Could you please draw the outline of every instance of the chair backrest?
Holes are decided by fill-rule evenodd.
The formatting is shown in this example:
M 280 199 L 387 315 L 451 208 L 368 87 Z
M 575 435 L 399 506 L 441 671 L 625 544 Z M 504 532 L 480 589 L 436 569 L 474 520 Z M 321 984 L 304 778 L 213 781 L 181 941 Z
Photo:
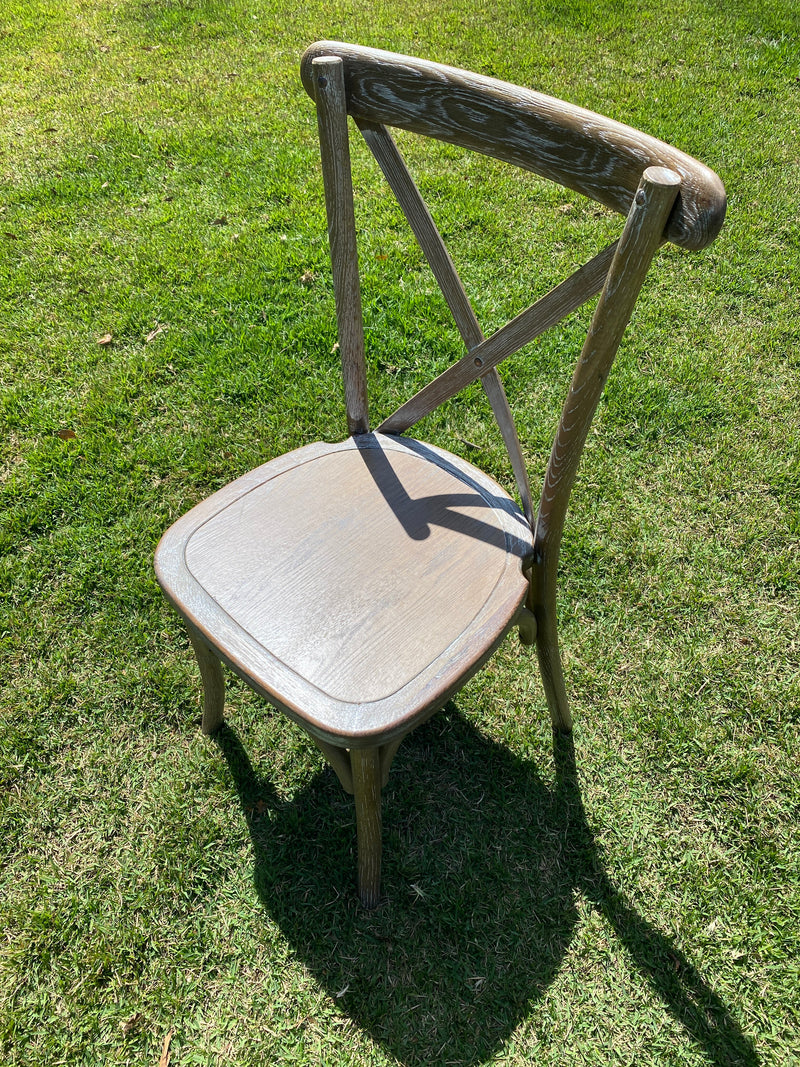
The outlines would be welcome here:
M 482 380 L 507 447 L 527 518 L 536 525 L 536 541 L 543 553 L 551 542 L 550 565 L 555 566 L 567 503 L 582 449 L 614 355 L 655 251 L 665 239 L 690 250 L 703 248 L 717 236 L 725 216 L 725 191 L 717 175 L 698 161 L 657 139 L 573 105 L 487 77 L 406 56 L 324 40 L 311 46 L 303 56 L 300 75 L 317 107 L 348 424 L 351 434 L 369 431 L 364 346 L 346 115 L 354 119 L 396 196 L 428 260 L 465 343 L 468 353 L 381 423 L 378 432 L 401 433 L 475 379 Z M 398 127 L 484 153 L 531 171 L 592 198 L 627 217 L 621 237 L 489 338 L 485 338 L 436 226 L 386 126 Z M 601 293 L 561 416 L 535 520 L 528 476 L 516 431 L 496 365 L 591 298 Z

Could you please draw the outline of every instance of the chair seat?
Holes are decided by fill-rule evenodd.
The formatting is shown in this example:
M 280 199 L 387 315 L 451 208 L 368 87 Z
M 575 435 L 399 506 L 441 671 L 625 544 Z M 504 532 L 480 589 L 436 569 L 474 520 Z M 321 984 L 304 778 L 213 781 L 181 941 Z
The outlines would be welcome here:
M 156 554 L 156 573 L 167 598 L 234 670 L 319 739 L 341 746 L 358 747 L 388 742 L 437 709 L 480 666 L 499 643 L 523 604 L 529 586 L 521 568 L 532 554 L 532 532 L 514 500 L 488 476 L 453 454 L 407 438 L 365 433 L 338 444 L 316 443 L 282 456 L 241 477 L 195 507 L 164 534 Z

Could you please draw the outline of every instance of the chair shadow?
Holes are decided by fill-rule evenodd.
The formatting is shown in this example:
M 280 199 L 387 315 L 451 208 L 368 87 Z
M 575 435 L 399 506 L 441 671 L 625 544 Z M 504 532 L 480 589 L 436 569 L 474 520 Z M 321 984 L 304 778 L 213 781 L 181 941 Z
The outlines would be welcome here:
M 509 499 L 483 490 L 479 492 L 462 480 L 464 476 L 441 460 L 425 443 L 403 437 L 402 444 L 407 451 L 449 471 L 463 482 L 465 491 L 411 498 L 387 455 L 373 434 L 362 434 L 355 438 L 356 446 L 366 468 L 378 489 L 409 537 L 414 540 L 425 540 L 431 535 L 431 526 L 440 526 L 466 537 L 481 541 L 503 551 L 508 551 L 508 536 L 496 525 L 459 512 L 458 508 L 484 508 L 504 511 L 522 524 L 529 540 L 530 532 L 522 515 Z M 526 538 L 520 538 L 521 545 L 520 552 L 524 554 L 527 543 Z
M 403 742 L 384 796 L 384 902 L 373 913 L 362 910 L 355 897 L 354 811 L 331 771 L 322 771 L 292 801 L 281 801 L 269 781 L 259 776 L 234 730 L 225 724 L 215 736 L 233 777 L 253 843 L 255 885 L 260 898 L 298 956 L 345 1014 L 408 1067 L 441 1063 L 475 1065 L 484 1062 L 507 1040 L 554 978 L 567 951 L 578 917 L 574 895 L 580 891 L 609 922 L 641 974 L 713 1065 L 758 1064 L 760 1059 L 724 1004 L 671 941 L 635 912 L 608 878 L 583 810 L 571 738 L 556 738 L 556 782 L 551 789 L 531 765 L 484 737 L 450 705 Z

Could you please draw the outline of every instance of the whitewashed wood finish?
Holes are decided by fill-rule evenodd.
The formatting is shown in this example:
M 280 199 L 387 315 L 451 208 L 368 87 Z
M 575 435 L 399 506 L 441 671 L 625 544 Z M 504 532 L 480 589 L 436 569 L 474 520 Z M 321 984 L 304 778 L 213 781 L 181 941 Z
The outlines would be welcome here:
M 616 249 L 616 241 L 599 253 L 561 283 L 451 366 L 386 418 L 378 428 L 378 432 L 398 434 L 404 432 L 436 408 L 468 385 L 570 314 L 601 290 Z
M 345 792 L 352 795 L 354 791 L 352 769 L 348 750 L 331 744 L 317 737 L 311 738 L 322 753 L 335 772 Z
M 558 646 L 556 623 L 556 585 L 559 551 L 568 501 L 588 431 L 615 355 L 653 256 L 662 239 L 663 227 L 680 188 L 680 176 L 671 170 L 653 167 L 646 170 L 635 196 L 613 261 L 576 368 L 562 413 L 545 478 L 537 517 L 531 605 L 537 620 L 537 648 L 542 676 L 554 725 L 564 731 L 572 727 Z
M 335 292 L 339 344 L 349 433 L 354 434 L 367 432 L 369 428 L 363 325 L 351 175 L 345 92 L 341 60 L 328 56 L 315 59 L 312 64 L 328 225 L 329 240 Z
M 313 58 L 324 55 L 343 58 L 348 112 L 352 117 L 429 136 L 502 159 L 580 192 L 626 215 L 641 175 L 649 166 L 666 166 L 680 174 L 682 191 L 667 224 L 665 238 L 688 249 L 700 249 L 713 241 L 723 224 L 726 204 L 724 187 L 715 173 L 696 160 L 664 142 L 625 125 L 563 101 L 492 78 L 408 56 L 332 41 L 311 44 L 302 58 L 301 73 L 306 90 L 314 97 L 311 73 Z
M 404 162 L 394 141 L 384 126 L 357 121 L 361 133 L 377 161 L 407 219 L 429 263 L 467 348 L 474 348 L 483 341 L 483 334 L 455 267 L 428 208 Z
M 187 625 L 188 636 L 197 660 L 203 686 L 203 705 L 201 725 L 202 732 L 208 736 L 215 732 L 222 726 L 225 696 L 225 683 L 220 661 L 199 632 L 192 625 Z
M 380 166 L 402 209 L 429 263 L 468 351 L 475 350 L 485 339 L 460 278 L 427 206 L 404 162 L 391 135 L 385 127 L 363 122 L 357 122 L 363 136 Z M 513 417 L 499 373 L 492 367 L 479 377 L 492 408 L 508 452 L 526 518 L 533 523 L 533 503 L 529 476 Z
M 520 496 L 523 512 L 528 522 L 532 524 L 535 519 L 531 486 L 528 471 L 514 419 L 500 375 L 495 367 L 480 377 L 481 384 L 488 398 L 506 448 Z
M 352 767 L 357 826 L 358 862 L 358 890 L 360 901 L 365 908 L 374 908 L 380 901 L 381 860 L 382 856 L 381 777 L 380 753 L 377 748 L 354 750 L 350 753 Z
M 224 488 L 184 516 L 163 538 L 156 557 L 157 574 L 167 596 L 219 655 L 261 692 L 322 740 L 340 747 L 379 746 L 400 736 L 445 702 L 501 641 L 526 597 L 527 581 L 521 569 L 532 553 L 532 532 L 516 504 L 495 482 L 463 460 L 417 441 L 369 434 L 334 445 L 313 444 L 267 464 Z
M 311 738 L 323 754 L 334 770 L 345 791 L 352 795 L 354 791 L 353 775 L 350 754 L 350 750 L 329 744 L 317 737 Z M 376 748 L 379 754 L 381 788 L 386 787 L 393 759 L 406 735 L 404 734 L 391 741 Z M 520 612 L 530 618 L 535 626 L 535 621 L 531 612 L 524 608 Z
M 442 706 L 488 658 L 510 628 L 518 625 L 523 643 L 535 642 L 553 723 L 559 730 L 572 727 L 556 633 L 555 590 L 559 549 L 567 505 L 584 442 L 613 358 L 654 252 L 664 238 L 694 249 L 711 241 L 724 220 L 725 192 L 714 174 L 691 158 L 648 136 L 549 97 L 465 72 L 375 50 L 323 42 L 306 51 L 302 76 L 317 105 L 348 424 L 352 436 L 338 445 L 319 442 L 262 465 L 203 501 L 165 533 L 155 556 L 161 589 L 187 622 L 204 686 L 203 731 L 212 732 L 223 722 L 224 688 L 221 661 L 307 730 L 356 801 L 359 897 L 370 908 L 380 900 L 381 792 L 398 746 L 409 731 Z M 485 387 L 509 451 L 526 513 L 490 478 L 463 460 L 418 441 L 368 431 L 366 377 L 346 113 L 355 117 L 417 235 L 462 334 L 468 354 L 385 421 L 381 429 L 397 434 L 477 377 Z M 484 337 L 442 239 L 384 124 L 394 125 L 492 154 L 594 197 L 628 216 L 621 239 L 488 339 Z M 496 365 L 603 288 L 564 406 L 535 520 L 523 454 Z

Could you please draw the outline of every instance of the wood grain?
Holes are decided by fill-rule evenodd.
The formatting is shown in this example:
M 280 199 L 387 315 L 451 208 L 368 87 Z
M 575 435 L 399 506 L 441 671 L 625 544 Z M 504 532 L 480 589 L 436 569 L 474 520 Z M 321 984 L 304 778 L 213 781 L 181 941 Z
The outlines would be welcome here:
M 310 733 L 356 803 L 359 898 L 367 908 L 379 903 L 381 867 L 381 792 L 400 741 L 463 686 L 515 624 L 524 643 L 535 642 L 553 724 L 558 730 L 572 727 L 556 629 L 556 577 L 566 509 L 587 434 L 611 365 L 655 250 L 665 238 L 689 248 L 701 248 L 716 236 L 725 213 L 724 189 L 712 171 L 655 138 L 541 94 L 430 62 L 326 41 L 309 48 L 302 63 L 303 83 L 316 99 L 349 436 L 340 444 L 315 443 L 261 465 L 204 500 L 167 530 L 156 551 L 156 574 L 164 593 L 186 621 L 204 685 L 203 731 L 210 732 L 222 724 L 225 664 Z M 390 416 L 380 428 L 397 435 L 477 377 L 482 381 L 505 440 L 523 501 L 524 515 L 498 483 L 464 460 L 416 440 L 369 432 L 366 373 L 346 114 L 354 116 L 417 236 L 467 347 L 467 355 Z M 593 197 L 628 216 L 620 239 L 490 337 L 485 339 L 445 245 L 385 125 L 425 134 L 502 158 Z M 535 518 L 524 457 L 496 365 L 602 289 L 563 409 Z
M 458 392 L 567 316 L 601 290 L 616 249 L 615 242 L 594 257 L 557 286 L 446 370 L 386 418 L 377 429 L 382 433 L 402 433 Z
M 355 805 L 356 809 L 358 857 L 358 892 L 360 901 L 365 908 L 372 909 L 379 903 L 380 893 L 382 847 L 381 790 L 381 776 L 380 755 L 377 748 L 351 751 Z
M 480 377 L 481 384 L 488 398 L 506 448 L 520 495 L 523 512 L 528 522 L 533 525 L 535 519 L 531 486 L 528 471 L 517 430 L 502 380 L 496 368 L 492 368 Z
M 361 132 L 381 168 L 423 251 L 446 301 L 468 352 L 483 344 L 484 336 L 459 276 L 433 219 L 389 132 L 385 127 L 358 121 Z M 500 376 L 494 367 L 489 367 L 479 378 L 491 405 L 509 455 L 526 517 L 529 522 L 533 521 L 532 493 L 528 473 L 516 428 Z
M 528 589 L 522 566 L 532 553 L 532 532 L 516 504 L 495 482 L 463 460 L 418 442 L 369 434 L 334 445 L 312 445 L 263 466 L 204 501 L 167 532 L 156 555 L 157 574 L 167 596 L 230 666 L 322 740 L 338 746 L 381 744 L 398 737 L 438 707 L 482 664 L 510 627 Z
M 202 732 L 207 735 L 214 733 L 222 726 L 225 696 L 225 682 L 219 658 L 213 651 L 196 628 L 188 624 L 187 631 L 200 671 L 203 688 L 203 707 L 201 723 Z
M 339 345 L 349 433 L 354 434 L 368 432 L 369 425 L 363 326 L 346 109 L 342 61 L 332 57 L 320 57 L 313 61 L 311 70 L 317 107 L 318 125 L 336 306 Z
M 663 228 L 679 190 L 681 177 L 672 170 L 655 167 L 646 169 L 635 196 L 568 391 L 545 476 L 536 523 L 531 606 L 537 620 L 536 637 L 540 668 L 555 728 L 569 731 L 571 719 L 565 690 L 556 629 L 556 585 L 560 544 L 569 498 L 588 431 L 618 347 L 655 252 L 662 240 Z
M 300 66 L 305 88 L 313 96 L 311 65 L 315 57 L 330 55 L 343 59 L 348 113 L 356 118 L 430 136 L 502 159 L 580 192 L 625 215 L 645 168 L 664 165 L 681 176 L 681 193 L 666 223 L 665 238 L 686 248 L 699 249 L 713 241 L 722 226 L 726 205 L 724 188 L 715 173 L 691 157 L 660 140 L 582 108 L 530 90 L 484 76 L 408 56 L 338 42 L 322 41 L 307 48 Z

